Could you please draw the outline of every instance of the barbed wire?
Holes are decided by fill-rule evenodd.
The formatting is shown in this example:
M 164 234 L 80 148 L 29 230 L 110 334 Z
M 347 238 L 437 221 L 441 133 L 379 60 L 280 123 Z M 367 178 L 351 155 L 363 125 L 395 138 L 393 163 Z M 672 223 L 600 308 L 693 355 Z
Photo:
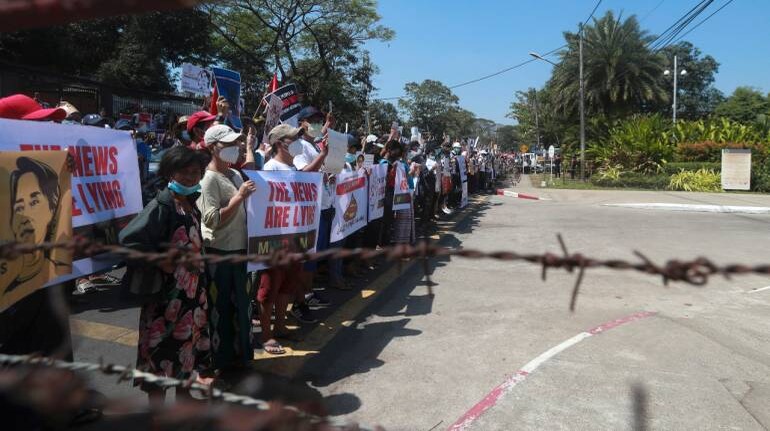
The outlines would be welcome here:
M 268 411 L 275 408 L 279 404 L 243 395 L 222 391 L 212 386 L 198 383 L 192 378 L 188 380 L 182 380 L 157 375 L 121 365 L 100 363 L 72 362 L 32 355 L 18 355 L 0 354 L 0 366 L 7 367 L 30 366 L 38 366 L 75 372 L 96 372 L 110 376 L 118 376 L 118 383 L 132 379 L 139 379 L 143 382 L 154 385 L 162 389 L 177 388 L 188 390 L 198 390 L 207 395 L 210 400 L 256 409 L 260 411 Z M 280 405 L 281 408 L 312 424 L 324 424 L 334 428 L 349 429 L 354 426 L 356 430 L 367 431 L 373 431 L 376 429 L 359 424 L 353 424 L 336 417 L 322 417 L 308 413 L 296 407 L 289 405 Z
M 400 262 L 405 259 L 421 259 L 428 283 L 431 287 L 429 259 L 441 257 L 459 257 L 471 259 L 490 259 L 507 262 L 520 261 L 542 266 L 541 278 L 545 281 L 548 269 L 561 269 L 569 272 L 578 271 L 576 282 L 573 289 L 570 310 L 574 311 L 578 292 L 587 269 L 603 268 L 613 270 L 628 270 L 661 277 L 665 286 L 672 281 L 685 283 L 695 286 L 704 286 L 715 274 L 729 279 L 733 275 L 756 274 L 766 276 L 770 275 L 770 264 L 749 265 L 741 264 L 719 265 L 704 257 L 688 260 L 670 259 L 658 265 L 640 251 L 633 251 L 640 260 L 635 262 L 619 259 L 602 259 L 569 252 L 562 236 L 558 233 L 557 238 L 563 254 L 545 253 L 522 253 L 514 251 L 485 251 L 474 249 L 446 247 L 420 240 L 416 245 L 400 244 L 375 249 L 363 248 L 348 249 L 334 248 L 316 252 L 288 252 L 284 250 L 277 250 L 269 254 L 233 254 L 225 255 L 203 254 L 199 251 L 172 245 L 162 245 L 167 251 L 155 252 L 142 251 L 117 245 L 105 245 L 82 237 L 68 241 L 51 243 L 29 244 L 13 242 L 0 245 L 0 259 L 14 259 L 24 254 L 41 250 L 66 249 L 83 256 L 97 258 L 121 259 L 130 262 L 139 262 L 157 265 L 164 263 L 184 265 L 231 263 L 261 263 L 271 267 L 285 267 L 304 262 L 313 262 L 329 259 L 371 260 L 379 258 Z

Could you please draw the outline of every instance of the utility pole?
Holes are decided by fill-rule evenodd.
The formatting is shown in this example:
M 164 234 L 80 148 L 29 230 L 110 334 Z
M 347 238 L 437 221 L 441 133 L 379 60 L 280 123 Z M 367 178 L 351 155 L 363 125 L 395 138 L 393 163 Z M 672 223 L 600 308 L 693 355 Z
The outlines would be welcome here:
M 539 119 L 537 102 L 536 93 L 536 89 L 533 89 L 533 104 L 535 116 L 536 125 L 535 127 L 536 137 L 537 147 L 540 148 L 541 146 L 540 136 L 539 131 Z
M 674 63 L 673 90 L 673 107 L 672 105 L 673 113 L 673 123 L 676 124 L 677 106 L 677 84 L 678 84 L 677 80 L 678 76 L 677 71 L 678 73 L 677 57 L 678 56 L 674 55 L 674 60 L 673 65 Z
M 580 177 L 581 181 L 585 181 L 585 121 L 584 90 L 583 67 L 583 25 L 581 22 L 579 32 L 579 85 L 580 99 L 579 103 L 580 117 Z

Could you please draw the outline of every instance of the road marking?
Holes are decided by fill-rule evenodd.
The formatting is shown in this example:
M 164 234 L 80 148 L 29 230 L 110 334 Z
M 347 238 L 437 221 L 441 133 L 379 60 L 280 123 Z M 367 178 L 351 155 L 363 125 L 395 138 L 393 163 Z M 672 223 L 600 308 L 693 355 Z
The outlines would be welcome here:
M 708 205 L 680 204 L 664 203 L 620 203 L 616 204 L 602 204 L 602 206 L 617 207 L 636 209 L 646 209 L 670 211 L 708 212 L 713 213 L 753 214 L 770 214 L 770 207 L 738 206 Z
M 501 196 L 505 196 L 523 199 L 534 200 L 552 200 L 549 198 L 545 198 L 533 195 L 530 195 L 522 193 L 514 192 L 502 189 L 497 189 L 496 194 Z
M 767 290 L 770 290 L 770 286 L 767 286 L 765 287 L 753 289 L 747 292 L 748 293 L 755 293 Z
M 101 323 L 74 318 L 70 318 L 71 330 L 72 334 L 92 339 L 111 342 L 132 347 L 137 347 L 139 335 L 137 330 Z
M 308 357 L 313 355 L 304 354 L 300 355 L 294 352 L 318 352 L 336 336 L 340 329 L 352 326 L 357 316 L 391 284 L 399 276 L 408 272 L 414 265 L 418 264 L 419 260 L 410 260 L 399 265 L 393 265 L 386 271 L 366 286 L 366 289 L 343 304 L 328 318 L 318 324 L 297 346 L 305 350 L 299 351 L 287 349 L 286 354 L 278 356 L 269 354 L 263 351 L 254 351 L 253 361 L 269 361 L 270 371 L 288 377 L 294 377 L 304 365 Z M 452 223 L 452 227 L 457 226 L 471 215 L 471 211 L 465 211 Z M 486 200 L 483 196 L 474 203 Z M 275 362 L 277 358 L 287 358 L 279 362 Z M 447 233 L 443 229 L 439 234 Z
M 480 401 L 469 410 L 452 425 L 447 431 L 458 431 L 468 429 L 480 416 L 493 407 L 517 385 L 522 382 L 540 366 L 555 356 L 585 339 L 602 333 L 625 324 L 655 315 L 655 312 L 643 311 L 608 322 L 580 333 L 546 351 L 529 362 L 491 391 Z

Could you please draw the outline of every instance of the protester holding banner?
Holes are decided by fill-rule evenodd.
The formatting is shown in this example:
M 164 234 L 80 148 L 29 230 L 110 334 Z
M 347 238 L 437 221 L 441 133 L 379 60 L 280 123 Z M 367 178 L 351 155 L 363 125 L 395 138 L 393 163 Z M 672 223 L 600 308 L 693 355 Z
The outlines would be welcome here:
M 201 377 L 200 373 L 211 374 L 211 341 L 209 330 L 209 303 L 206 290 L 207 278 L 205 266 L 201 263 L 182 265 L 164 262 L 155 269 L 133 268 L 129 263 L 126 284 L 144 290 L 132 292 L 144 294 L 145 301 L 140 312 L 139 338 L 136 368 L 156 375 L 184 380 L 194 376 L 199 383 L 210 384 L 213 379 Z M 162 190 L 120 233 L 120 244 L 142 251 L 161 251 L 161 244 L 171 244 L 192 251 L 203 252 L 200 229 L 201 215 L 195 203 L 201 187 L 200 182 L 206 163 L 201 154 L 185 147 L 178 146 L 170 149 L 164 154 L 159 167 L 159 175 L 168 181 L 168 187 Z M 162 402 L 166 391 L 158 386 L 136 381 L 150 398 L 151 402 Z M 144 281 L 157 279 L 156 284 Z M 177 397 L 184 395 L 177 391 Z
M 286 353 L 284 349 L 276 339 L 289 337 L 285 322 L 289 300 L 297 296 L 298 285 L 300 281 L 300 265 L 296 264 L 285 268 L 268 268 L 261 273 L 257 299 L 260 306 L 259 316 L 261 331 L 261 343 L 266 353 L 278 355 Z M 263 171 L 296 171 L 294 164 L 294 159 L 302 150 L 299 140 L 302 130 L 286 124 L 282 124 L 273 128 L 268 135 L 268 139 L 271 146 L 271 158 L 264 166 Z M 271 318 L 274 310 L 275 318 L 274 328 L 271 328 Z M 304 302 L 295 302 L 294 307 L 300 307 Z
M 413 242 L 414 238 L 413 219 L 411 205 L 411 193 L 409 189 L 413 189 L 412 177 L 406 174 L 408 167 L 402 159 L 404 153 L 402 144 L 396 139 L 391 139 L 386 144 L 384 149 L 387 155 L 385 159 L 381 160 L 380 164 L 388 166 L 386 181 L 385 206 L 380 245 L 386 246 L 396 243 L 405 243 Z M 408 184 L 408 188 L 405 193 L 399 195 L 410 195 L 406 204 L 396 201 L 397 189 L 401 189 L 404 183 Z M 403 205 L 407 208 L 398 208 Z
M 204 135 L 205 148 L 211 154 L 211 159 L 201 183 L 201 195 L 197 202 L 202 215 L 202 234 L 207 253 L 220 255 L 245 254 L 247 249 L 247 235 L 245 199 L 257 189 L 253 181 L 244 181 L 240 174 L 229 166 L 237 162 L 239 155 L 239 145 L 243 136 L 225 125 L 216 125 L 209 128 Z M 251 300 L 247 290 L 247 272 L 246 263 L 219 263 L 211 266 L 213 281 L 210 287 L 212 337 L 214 352 L 214 363 L 217 369 L 246 365 L 252 357 L 251 336 Z

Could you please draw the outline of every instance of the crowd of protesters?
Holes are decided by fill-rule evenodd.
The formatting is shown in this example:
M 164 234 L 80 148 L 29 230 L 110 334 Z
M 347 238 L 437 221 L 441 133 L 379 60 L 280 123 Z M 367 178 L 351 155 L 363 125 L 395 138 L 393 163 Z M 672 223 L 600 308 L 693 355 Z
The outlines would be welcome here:
M 160 244 L 176 244 L 194 252 L 227 256 L 247 253 L 247 214 L 244 203 L 257 188 L 243 170 L 320 172 L 322 176 L 321 213 L 316 245 L 318 252 L 330 248 L 384 247 L 394 244 L 411 244 L 429 231 L 436 220 L 447 217 L 463 206 L 463 177 L 469 194 L 494 192 L 496 179 L 511 165 L 513 160 L 490 149 L 477 149 L 471 140 L 453 142 L 448 136 L 436 141 L 424 141 L 419 133 L 405 138 L 395 124 L 387 134 L 349 135 L 344 170 L 371 175 L 366 159 L 387 167 L 384 215 L 339 242 L 331 242 L 331 229 L 334 212 L 335 174 L 324 169 L 329 154 L 328 133 L 336 125 L 334 116 L 309 105 L 298 114 L 298 128 L 284 123 L 266 131 L 258 130 L 260 121 L 236 132 L 226 120 L 229 108 L 225 100 L 217 102 L 218 116 L 202 111 L 178 118 L 159 141 L 137 117 L 110 119 L 104 113 L 83 115 L 68 102 L 46 109 L 31 97 L 16 95 L 0 99 L 0 118 L 6 118 L 130 130 L 136 142 L 141 181 L 147 197 L 145 207 L 118 235 L 121 245 L 143 251 L 161 251 Z M 223 370 L 248 366 L 256 346 L 268 354 L 280 355 L 286 352 L 281 342 L 294 341 L 296 337 L 286 324 L 289 316 L 304 325 L 317 322 L 314 309 L 332 304 L 316 287 L 353 290 L 352 277 L 373 269 L 376 263 L 330 259 L 249 273 L 245 263 L 222 263 L 173 266 L 161 263 L 158 285 L 137 279 L 144 273 L 130 264 L 121 285 L 141 285 L 143 303 L 140 314 L 137 368 L 160 375 L 209 383 Z M 403 166 L 413 198 L 411 209 L 393 211 L 396 170 Z M 108 273 L 79 280 L 73 291 L 82 294 L 96 283 L 121 283 Z M 165 392 L 136 381 L 152 400 L 163 400 Z M 156 171 L 149 171 L 152 148 L 163 151 Z M 256 326 L 261 337 L 257 342 L 251 338 Z M 154 180 L 153 190 L 144 186 Z

